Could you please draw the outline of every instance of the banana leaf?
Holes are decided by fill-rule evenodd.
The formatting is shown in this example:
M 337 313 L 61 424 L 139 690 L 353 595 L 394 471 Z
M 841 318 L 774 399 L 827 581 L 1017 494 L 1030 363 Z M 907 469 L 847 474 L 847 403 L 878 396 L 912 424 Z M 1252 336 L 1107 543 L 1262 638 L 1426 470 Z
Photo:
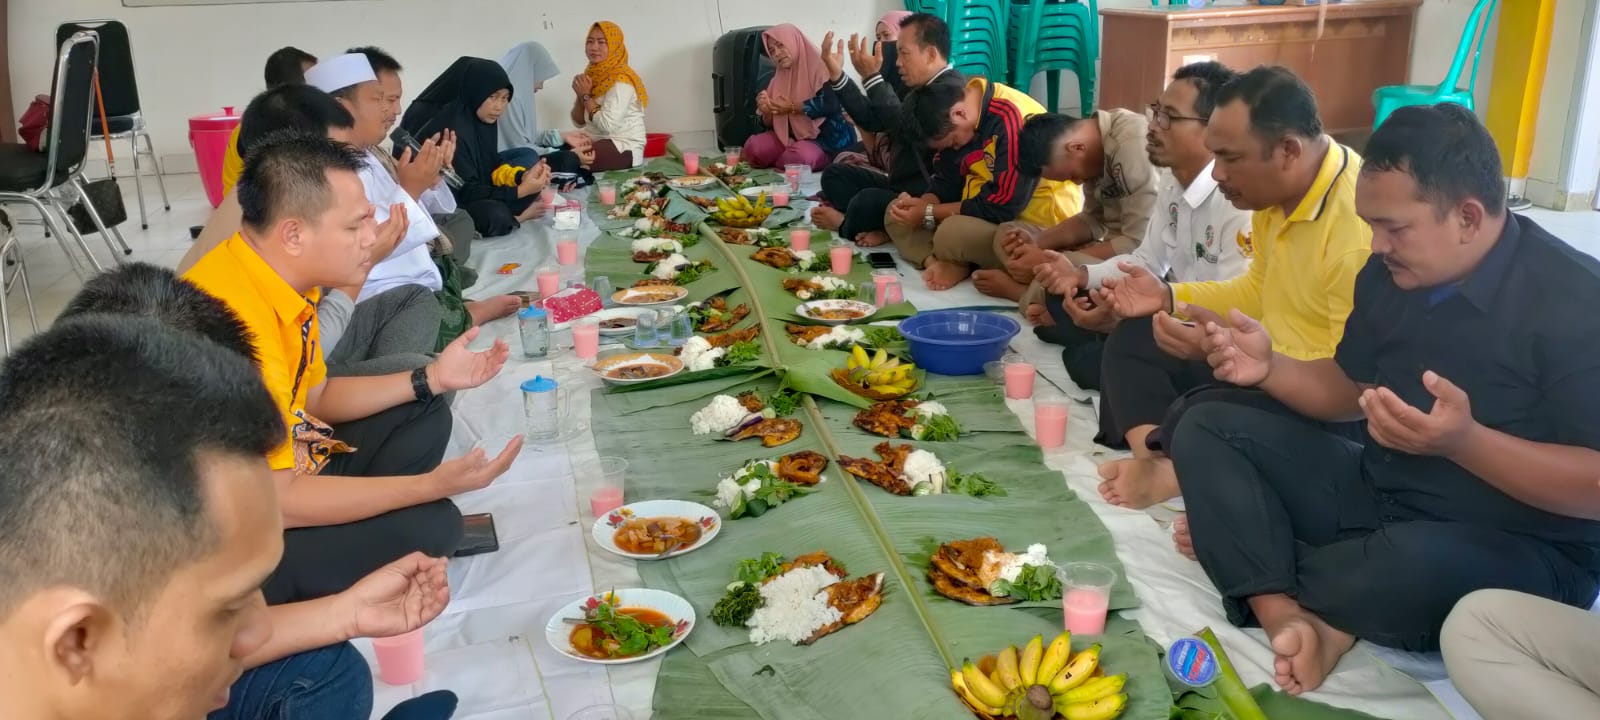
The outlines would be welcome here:
M 1250 693 L 1256 700 L 1265 715 L 1273 720 L 1384 720 L 1366 713 L 1332 706 L 1287 694 L 1267 684 L 1260 684 L 1250 689 Z M 1232 716 L 1224 703 L 1210 687 L 1199 690 L 1184 692 L 1177 698 L 1174 717 L 1184 720 L 1231 720 Z

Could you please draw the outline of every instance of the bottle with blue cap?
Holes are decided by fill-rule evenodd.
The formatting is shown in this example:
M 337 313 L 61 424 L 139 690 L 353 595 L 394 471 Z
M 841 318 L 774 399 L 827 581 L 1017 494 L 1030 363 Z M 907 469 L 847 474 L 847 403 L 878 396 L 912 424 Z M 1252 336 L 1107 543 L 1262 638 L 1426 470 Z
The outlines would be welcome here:
M 560 422 L 563 416 L 563 399 L 564 391 L 560 389 L 556 380 L 541 375 L 522 383 L 526 424 L 526 437 L 532 440 L 539 440 L 557 437 L 560 433 Z
M 519 325 L 524 358 L 543 358 L 549 354 L 551 337 L 548 322 L 548 313 L 542 307 L 528 307 L 518 313 Z

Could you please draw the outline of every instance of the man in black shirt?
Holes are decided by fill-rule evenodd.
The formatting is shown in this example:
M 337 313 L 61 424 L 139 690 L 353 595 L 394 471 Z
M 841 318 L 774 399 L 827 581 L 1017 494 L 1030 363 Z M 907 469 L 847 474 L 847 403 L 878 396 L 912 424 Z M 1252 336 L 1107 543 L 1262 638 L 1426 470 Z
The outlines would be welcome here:
M 1194 407 L 1178 425 L 1170 449 L 1189 513 L 1192 550 L 1222 594 L 1230 621 L 1261 624 L 1277 653 L 1276 680 L 1292 694 L 1317 688 L 1357 638 L 1414 651 L 1438 649 L 1441 625 L 1455 602 L 1475 589 L 1506 588 L 1585 608 L 1595 599 L 1600 564 L 1600 329 L 1600 263 L 1561 242 L 1526 218 L 1506 213 L 1500 159 L 1492 139 L 1471 112 L 1455 104 L 1399 110 L 1371 137 L 1357 191 L 1357 211 L 1373 227 L 1372 258 L 1355 280 L 1354 305 L 1335 359 L 1300 361 L 1273 353 L 1262 325 L 1234 310 L 1226 327 L 1208 322 L 1206 349 L 1218 380 L 1262 389 L 1305 418 L 1220 402 Z M 1327 433 L 1316 423 L 1365 418 L 1364 445 Z
M 843 70 L 844 43 L 829 32 L 820 48 L 835 91 L 851 120 L 865 133 L 874 133 L 881 148 L 874 155 L 889 159 L 885 168 L 834 163 L 821 173 L 822 197 L 833 206 L 817 206 L 812 212 L 812 221 L 820 228 L 833 230 L 865 247 L 872 247 L 890 242 L 884 230 L 885 211 L 900 192 L 918 196 L 927 192 L 927 182 L 919 155 L 928 153 L 911 145 L 899 130 L 901 101 L 906 93 L 946 75 L 960 76 L 948 63 L 951 41 L 949 27 L 938 16 L 918 12 L 905 19 L 895 45 L 894 77 L 888 77 L 884 65 L 883 42 L 874 47 L 870 38 L 850 37 L 851 62 L 863 80 L 859 87 Z

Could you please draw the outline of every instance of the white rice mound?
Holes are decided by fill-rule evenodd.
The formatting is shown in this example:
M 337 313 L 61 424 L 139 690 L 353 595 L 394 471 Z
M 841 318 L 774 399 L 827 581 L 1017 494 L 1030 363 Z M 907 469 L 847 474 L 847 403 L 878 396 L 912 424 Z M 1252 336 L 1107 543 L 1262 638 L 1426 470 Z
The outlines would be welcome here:
M 842 614 L 827 604 L 826 588 L 838 582 L 838 578 L 821 567 L 814 566 L 794 569 L 772 580 L 759 589 L 764 602 L 746 623 L 750 629 L 750 641 L 758 646 L 779 639 L 797 644 L 809 638 L 819 629 L 842 618 Z

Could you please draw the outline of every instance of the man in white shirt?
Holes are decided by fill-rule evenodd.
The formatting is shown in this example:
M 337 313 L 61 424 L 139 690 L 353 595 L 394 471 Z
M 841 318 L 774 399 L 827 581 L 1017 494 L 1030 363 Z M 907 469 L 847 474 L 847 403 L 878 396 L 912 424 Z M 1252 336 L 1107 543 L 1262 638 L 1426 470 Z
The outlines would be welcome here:
M 1212 175 L 1212 158 L 1204 143 L 1205 128 L 1218 90 L 1236 75 L 1216 62 L 1195 63 L 1179 69 L 1158 101 L 1148 111 L 1150 122 L 1145 144 L 1153 166 L 1165 168 L 1145 239 L 1135 250 L 1092 265 L 1079 265 L 1059 254 L 1053 254 L 1051 263 L 1038 268 L 1039 281 L 1052 293 L 1045 304 L 1055 324 L 1037 329 L 1040 338 L 1065 346 L 1062 357 L 1073 380 L 1085 389 L 1099 389 L 1102 348 L 1111 332 L 1135 334 L 1153 343 L 1149 320 L 1118 321 L 1100 291 L 1104 279 L 1124 276 L 1123 264 L 1142 266 L 1155 275 L 1183 281 L 1225 280 L 1244 273 L 1249 263 L 1237 240 L 1250 234 L 1250 213 L 1234 207 L 1218 190 Z

